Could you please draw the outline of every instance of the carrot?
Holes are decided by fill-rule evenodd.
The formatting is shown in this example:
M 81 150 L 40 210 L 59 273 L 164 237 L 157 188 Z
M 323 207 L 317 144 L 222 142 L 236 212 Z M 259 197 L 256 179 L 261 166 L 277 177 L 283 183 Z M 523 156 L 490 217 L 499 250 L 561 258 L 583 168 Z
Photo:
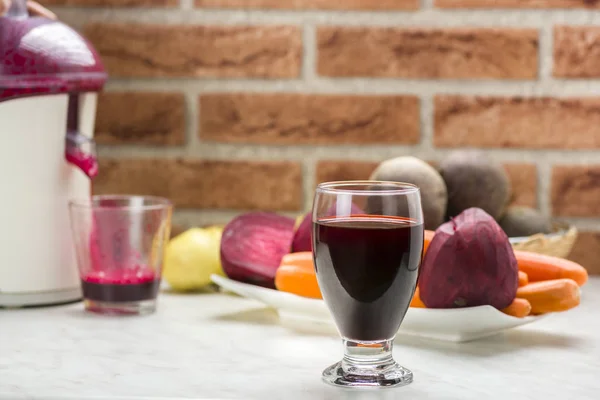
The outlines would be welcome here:
M 416 289 L 413 297 L 410 304 L 410 307 L 419 308 L 426 308 L 425 304 L 424 304 L 420 298 L 420 294 L 418 286 Z
M 519 287 L 527 285 L 529 283 L 528 276 L 525 272 L 521 271 L 518 271 L 518 277 L 519 281 L 518 285 Z
M 519 270 L 525 272 L 528 276 L 529 282 L 534 282 L 557 279 L 573 279 L 580 287 L 588 281 L 588 274 L 585 268 L 574 262 L 564 259 L 530 252 L 520 251 L 515 251 L 515 255 L 517 259 Z
M 275 281 L 275 285 L 278 290 L 295 294 L 300 296 L 318 299 L 323 299 L 317 281 L 312 255 L 312 252 L 299 252 L 297 253 L 291 253 L 284 256 L 280 265 L 276 272 Z
M 515 298 L 511 304 L 507 307 L 501 310 L 505 314 L 519 318 L 523 318 L 530 314 L 531 310 L 531 305 L 528 300 L 520 298 Z
M 423 254 L 425 254 L 435 234 L 435 231 L 427 230 L 425 230 L 424 233 L 424 237 Z
M 284 255 L 279 265 L 300 265 L 304 267 L 309 267 L 314 269 L 313 255 L 311 251 L 306 251 L 300 252 L 291 253 Z
M 531 305 L 531 314 L 538 314 L 565 311 L 575 307 L 580 304 L 580 289 L 577 283 L 571 279 L 556 279 L 554 280 L 542 281 L 530 283 L 517 289 L 517 297 L 528 300 Z

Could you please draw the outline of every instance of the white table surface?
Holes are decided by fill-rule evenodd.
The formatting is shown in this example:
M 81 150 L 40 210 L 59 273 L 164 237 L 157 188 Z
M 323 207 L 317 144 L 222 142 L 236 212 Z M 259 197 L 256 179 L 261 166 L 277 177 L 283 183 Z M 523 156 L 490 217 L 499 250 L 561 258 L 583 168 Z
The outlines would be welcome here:
M 394 350 L 396 359 L 415 373 L 415 382 L 406 387 L 376 391 L 344 391 L 325 385 L 320 380 L 321 369 L 341 358 L 341 343 L 336 337 L 313 334 L 300 334 L 279 324 L 277 315 L 254 301 L 223 294 L 178 295 L 161 293 L 158 313 L 141 317 L 108 317 L 84 313 L 81 303 L 56 307 L 16 310 L 0 310 L 0 399 L 127 399 L 311 399 L 464 399 L 493 400 L 600 399 L 600 277 L 592 279 L 584 288 L 582 306 L 568 312 L 553 315 L 529 325 L 478 341 L 459 344 L 412 338 L 401 338 Z

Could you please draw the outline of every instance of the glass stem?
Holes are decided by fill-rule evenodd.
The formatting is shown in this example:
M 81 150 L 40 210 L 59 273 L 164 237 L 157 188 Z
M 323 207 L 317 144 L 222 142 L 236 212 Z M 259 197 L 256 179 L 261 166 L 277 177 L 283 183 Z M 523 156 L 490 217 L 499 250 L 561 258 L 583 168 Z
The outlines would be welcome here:
M 347 339 L 343 339 L 344 347 L 344 356 L 342 362 L 342 368 L 345 374 L 355 375 L 377 375 L 396 365 L 392 355 L 393 339 L 383 341 L 367 342 L 358 342 Z

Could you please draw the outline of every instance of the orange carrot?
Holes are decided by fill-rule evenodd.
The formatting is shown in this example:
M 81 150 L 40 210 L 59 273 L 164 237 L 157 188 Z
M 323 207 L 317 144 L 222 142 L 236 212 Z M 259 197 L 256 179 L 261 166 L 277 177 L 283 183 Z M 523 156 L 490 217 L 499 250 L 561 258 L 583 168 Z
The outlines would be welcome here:
M 418 286 L 416 289 L 413 297 L 410 304 L 410 307 L 419 308 L 426 308 L 425 304 L 424 304 L 420 298 L 420 294 Z
M 518 271 L 518 275 L 519 281 L 518 285 L 519 287 L 527 285 L 529 283 L 528 276 L 525 272 L 521 271 Z
M 309 267 L 314 269 L 313 255 L 311 251 L 306 251 L 300 252 L 291 253 L 284 255 L 279 265 L 300 265 L 304 267 Z
M 574 262 L 564 259 L 530 252 L 520 251 L 515 251 L 515 255 L 517 259 L 519 270 L 525 272 L 528 276 L 529 282 L 534 282 L 557 279 L 573 279 L 580 287 L 588 281 L 588 274 L 585 268 Z
M 424 237 L 423 254 L 425 254 L 435 234 L 435 231 L 427 230 L 425 230 L 424 233 Z
M 580 304 L 580 289 L 577 283 L 571 279 L 558 279 L 554 280 L 549 280 L 530 283 L 517 289 L 517 297 L 528 300 L 531 305 L 531 314 L 541 314 L 551 312 L 565 311 L 575 307 Z
M 511 304 L 507 307 L 501 310 L 505 314 L 520 318 L 522 318 L 530 314 L 532 307 L 528 300 L 520 298 L 515 298 Z
M 290 293 L 305 297 L 321 299 L 322 297 L 317 280 L 312 257 L 312 252 L 299 252 L 287 254 L 283 258 L 280 267 L 276 270 L 275 285 L 278 290 Z

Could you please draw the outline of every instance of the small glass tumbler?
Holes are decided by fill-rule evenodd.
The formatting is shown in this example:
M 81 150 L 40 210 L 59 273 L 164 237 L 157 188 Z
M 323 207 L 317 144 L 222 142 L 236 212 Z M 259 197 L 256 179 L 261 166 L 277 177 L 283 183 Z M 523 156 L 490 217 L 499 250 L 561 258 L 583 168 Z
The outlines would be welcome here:
M 155 197 L 110 195 L 112 196 L 93 196 L 90 200 L 70 201 L 69 208 L 72 230 L 86 310 L 104 314 L 143 314 L 155 311 L 157 294 L 160 287 L 164 250 L 170 235 L 172 208 L 172 203 L 167 199 Z

